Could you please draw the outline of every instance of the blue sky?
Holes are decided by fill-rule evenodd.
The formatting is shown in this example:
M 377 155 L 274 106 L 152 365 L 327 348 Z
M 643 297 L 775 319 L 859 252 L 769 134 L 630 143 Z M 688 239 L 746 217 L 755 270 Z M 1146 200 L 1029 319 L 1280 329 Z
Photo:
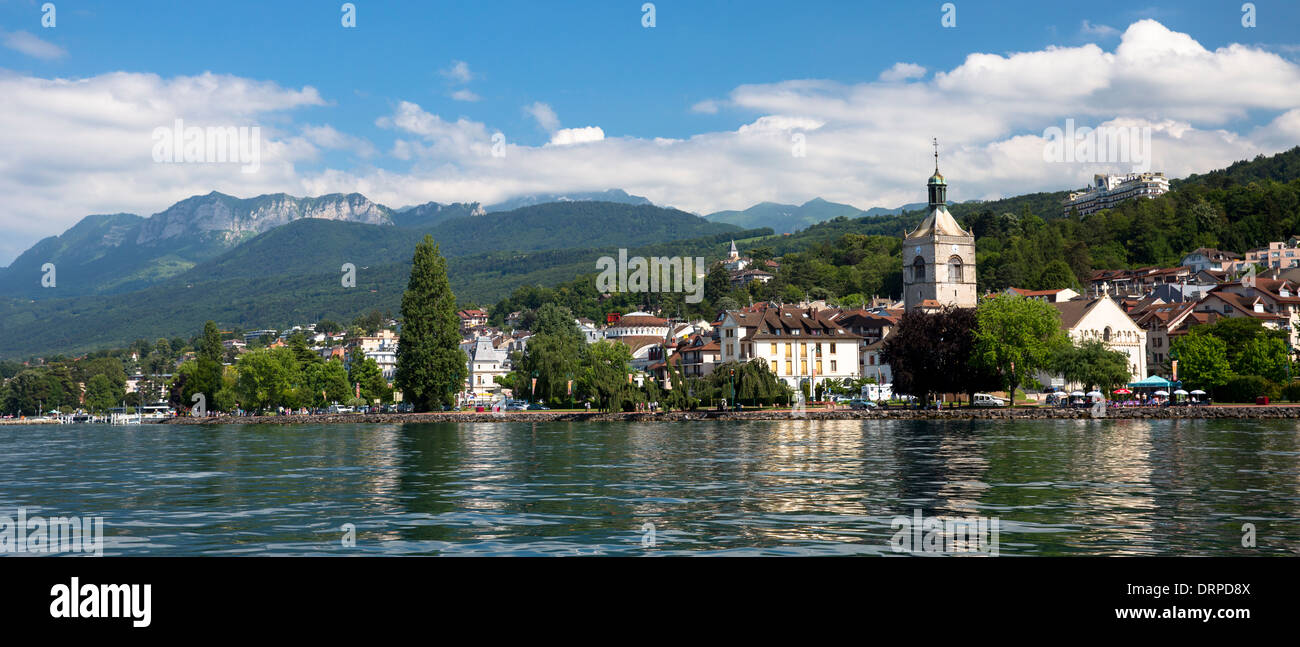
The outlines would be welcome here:
M 19 89 L 6 100 L 0 86 L 0 142 L 15 190 L 35 193 L 1 218 L 0 265 L 42 236 L 56 234 L 88 213 L 130 211 L 147 215 L 189 195 L 215 189 L 242 196 L 278 190 L 297 195 L 356 190 L 392 206 L 433 200 L 494 202 L 521 193 L 619 188 L 701 213 L 769 200 L 800 202 L 819 196 L 860 206 L 892 206 L 921 197 L 930 137 L 939 136 L 951 152 L 952 197 L 967 200 L 1084 184 L 1096 168 L 1031 165 L 1044 129 L 1071 119 L 1094 125 L 1132 119 L 1155 128 L 1157 169 L 1176 175 L 1295 145 L 1300 122 L 1294 82 L 1300 57 L 1300 2 L 1255 1 L 1255 28 L 1243 28 L 1241 2 L 955 2 L 956 27 L 943 27 L 943 2 L 654 2 L 655 27 L 642 27 L 642 2 L 388 2 L 356 0 L 356 28 L 343 28 L 339 2 L 55 2 L 57 25 L 44 29 L 40 0 L 0 0 L 0 83 Z M 149 161 L 148 133 L 173 117 L 204 125 L 260 125 L 264 139 L 261 171 L 245 175 L 230 165 L 163 166 Z M 1186 89 L 1143 90 L 1143 84 L 1163 84 L 1161 67 L 1196 58 L 1176 79 L 1187 87 L 1216 80 L 1222 95 L 1211 98 Z M 758 136 L 786 147 L 792 132 L 807 133 L 807 157 L 763 156 Z M 1127 38 L 1135 52 L 1165 51 L 1174 58 L 1119 56 L 1130 63 L 1109 61 Z M 502 160 L 485 153 L 498 131 L 510 145 Z M 1094 80 L 1090 60 L 1112 69 Z M 1083 80 L 1089 92 L 1061 91 Z

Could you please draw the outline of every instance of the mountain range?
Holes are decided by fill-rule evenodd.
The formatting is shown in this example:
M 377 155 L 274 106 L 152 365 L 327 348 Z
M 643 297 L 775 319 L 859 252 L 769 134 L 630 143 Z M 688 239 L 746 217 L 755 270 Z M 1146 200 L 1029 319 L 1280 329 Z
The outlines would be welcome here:
M 855 218 L 889 215 L 897 215 L 903 212 L 923 208 L 926 203 L 913 203 L 894 208 L 873 207 L 865 211 L 846 204 L 830 202 L 820 198 L 816 198 L 801 205 L 797 205 L 763 202 L 744 210 L 728 210 L 715 212 L 704 216 L 707 220 L 732 224 L 747 228 L 768 227 L 780 233 L 791 233 L 819 223 L 829 221 L 838 217 Z
M 176 277 L 261 235 L 300 220 L 330 221 L 434 232 L 437 238 L 453 243 L 451 253 L 484 251 L 484 241 L 500 246 L 503 235 L 519 245 L 489 248 L 523 251 L 574 246 L 575 241 L 590 240 L 591 231 L 574 231 L 580 237 L 561 241 L 537 231 L 544 241 L 510 235 L 506 230 L 518 225 L 519 219 L 503 215 L 528 207 L 563 204 L 579 209 L 581 204 L 597 203 L 656 208 L 648 199 L 617 189 L 598 192 L 527 195 L 484 207 L 479 203 L 427 203 L 392 209 L 357 193 L 299 198 L 282 193 L 240 198 L 216 192 L 187 198 L 148 218 L 126 213 L 87 216 L 62 234 L 41 240 L 0 271 L 0 297 L 48 298 L 41 281 L 46 263 L 54 263 L 56 286 L 61 297 L 127 293 Z M 787 233 L 839 217 L 888 216 L 919 205 L 863 210 L 817 198 L 797 206 L 765 202 L 742 211 L 720 211 L 703 217 L 711 223 L 749 229 L 770 228 L 779 233 Z M 489 214 L 493 217 L 471 226 L 442 227 L 446 223 Z M 663 232 L 673 238 L 690 237 L 699 232 L 689 228 L 680 232 Z M 679 225 L 686 212 L 666 209 Z M 536 213 L 555 211 L 552 206 Z M 410 238 L 395 233 L 396 240 Z
M 499 299 L 521 281 L 553 282 L 592 266 L 598 256 L 617 253 L 617 249 L 701 239 L 718 248 L 731 238 L 771 234 L 770 230 L 749 231 L 678 210 L 642 204 L 583 201 L 553 202 L 487 214 L 478 204 L 426 204 L 395 211 L 357 194 L 299 198 L 278 194 L 246 199 L 214 193 L 189 198 L 149 218 L 126 214 L 88 216 L 62 235 L 44 239 L 0 272 L 0 357 L 27 356 L 53 351 L 71 352 L 127 343 L 137 338 L 189 334 L 210 317 L 226 325 L 259 326 L 331 316 L 346 320 L 370 308 L 396 309 L 415 244 L 427 233 L 433 236 L 447 260 L 453 287 L 463 301 Z M 341 269 L 346 262 L 357 267 L 357 289 L 340 289 Z M 43 264 L 56 264 L 55 286 L 42 287 Z
M 594 259 L 626 247 L 631 255 L 722 257 L 733 238 L 743 250 L 765 246 L 777 255 L 825 246 L 848 234 L 896 237 L 924 218 L 924 204 L 863 210 L 818 199 L 799 205 L 759 204 L 749 209 L 702 216 L 656 206 L 621 192 L 567 195 L 567 199 L 497 211 L 472 203 L 414 205 L 395 210 L 355 194 L 300 198 L 279 194 L 242 199 L 215 192 L 188 198 L 149 218 L 128 214 L 90 215 L 62 234 L 42 240 L 0 272 L 0 358 L 18 358 L 122 346 L 137 339 L 193 335 L 209 318 L 226 327 L 277 327 L 329 318 L 346 321 L 373 308 L 396 313 L 415 243 L 426 233 L 433 235 L 447 259 L 450 282 L 461 303 L 487 305 L 524 285 L 554 285 L 594 271 Z M 1285 153 L 1170 182 L 1175 192 L 1192 184 L 1217 188 L 1249 185 L 1259 180 L 1300 181 L 1300 146 Z M 1037 214 L 1048 220 L 1059 218 L 1062 191 L 1021 195 L 999 200 L 950 204 L 957 219 L 993 214 Z M 357 288 L 341 289 L 339 273 L 344 262 L 357 266 Z M 56 263 L 57 287 L 41 288 L 42 265 Z M 789 233 L 789 221 L 826 219 Z M 627 198 L 620 202 L 586 200 L 593 195 Z

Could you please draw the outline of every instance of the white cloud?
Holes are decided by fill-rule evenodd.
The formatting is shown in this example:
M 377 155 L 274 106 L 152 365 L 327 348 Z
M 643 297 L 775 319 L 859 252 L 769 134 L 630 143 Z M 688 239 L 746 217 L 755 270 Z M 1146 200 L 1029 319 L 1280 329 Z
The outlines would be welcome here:
M 455 91 L 450 95 L 452 99 L 459 101 L 470 102 L 476 102 L 481 100 L 481 97 L 477 94 L 467 89 L 461 89 Z
M 18 31 L 7 33 L 0 32 L 0 38 L 6 48 L 14 50 L 31 57 L 49 60 L 61 58 L 67 55 L 66 50 L 59 46 L 45 41 L 27 31 Z
M 4 264 L 42 237 L 59 234 L 86 215 L 127 211 L 148 216 L 183 198 L 217 190 L 242 196 L 296 189 L 299 181 L 293 163 L 314 158 L 319 151 L 311 140 L 327 136 L 324 130 L 307 130 L 296 136 L 285 129 L 281 116 L 295 108 L 325 104 L 314 88 L 296 89 L 231 76 L 210 74 L 163 79 L 155 75 L 119 72 L 83 79 L 45 79 L 0 72 L 0 169 L 0 191 L 9 196 L 0 224 L 0 263 Z M 242 173 L 239 164 L 173 164 L 153 162 L 153 129 L 172 126 L 178 117 L 188 126 L 211 127 L 260 126 L 260 167 L 257 173 Z
M 886 82 L 894 82 L 901 81 L 923 77 L 926 71 L 925 67 L 912 63 L 898 62 L 889 69 L 881 73 L 879 80 Z
M 554 146 L 561 146 L 601 141 L 606 137 L 601 127 L 589 126 L 590 127 L 561 129 L 554 132 L 550 140 L 549 145 Z
M 952 199 L 965 200 L 1081 187 L 1097 172 L 1126 170 L 1126 166 L 1043 162 L 1044 129 L 1072 119 L 1080 126 L 1148 126 L 1152 132 L 1153 168 L 1175 177 L 1290 148 L 1300 141 L 1300 66 L 1264 49 L 1235 44 L 1212 50 L 1151 20 L 1130 24 L 1113 49 L 1091 44 L 1015 53 L 972 53 L 958 66 L 926 76 L 850 84 L 808 78 L 740 86 L 712 104 L 747 116 L 728 129 L 682 137 L 621 137 L 594 126 L 564 129 L 552 107 L 537 101 L 524 109 L 550 135 L 547 145 L 528 146 L 508 141 L 503 156 L 492 154 L 496 126 L 464 118 L 445 118 L 406 101 L 375 121 L 397 137 L 384 154 L 401 162 L 395 169 L 364 166 L 307 171 L 294 167 L 328 149 L 358 150 L 358 141 L 329 127 L 294 125 L 292 109 L 324 103 L 312 88 L 296 90 L 234 77 L 206 75 L 163 80 L 153 75 L 116 73 L 79 81 L 0 75 L 0 191 L 10 197 L 0 215 L 0 262 L 6 262 L 41 236 L 59 233 L 86 214 L 125 211 L 148 215 L 186 196 L 217 190 L 244 196 L 279 191 L 302 195 L 357 191 L 386 204 L 466 201 L 495 202 L 518 194 L 618 188 L 699 213 L 747 207 L 764 200 L 800 203 L 817 196 L 866 208 L 921 201 L 932 165 L 930 139 L 937 136 Z M 149 158 L 149 131 L 181 114 L 192 124 L 263 124 L 262 171 L 241 175 L 237 166 L 153 164 Z M 804 156 L 792 155 L 792 136 L 802 133 Z
M 302 128 L 302 137 L 313 146 L 322 149 L 333 149 L 350 151 L 364 158 L 373 157 L 377 152 L 373 144 L 365 139 L 345 134 L 340 132 L 331 126 L 309 126 Z
M 461 83 L 467 83 L 475 78 L 468 65 L 465 61 L 453 60 L 451 66 L 440 71 L 440 74 L 454 82 Z
M 1102 38 L 1113 38 L 1120 34 L 1119 30 L 1103 24 L 1094 24 L 1085 19 L 1082 23 L 1080 30 L 1081 34 L 1087 37 Z
M 541 102 L 535 102 L 524 107 L 524 112 L 534 118 L 539 126 L 544 130 L 548 132 L 553 132 L 559 128 L 560 122 L 558 117 L 554 110 L 548 104 Z
M 691 111 L 693 112 L 705 114 L 716 114 L 719 110 L 719 103 L 715 100 L 705 100 L 697 103 L 692 106 Z

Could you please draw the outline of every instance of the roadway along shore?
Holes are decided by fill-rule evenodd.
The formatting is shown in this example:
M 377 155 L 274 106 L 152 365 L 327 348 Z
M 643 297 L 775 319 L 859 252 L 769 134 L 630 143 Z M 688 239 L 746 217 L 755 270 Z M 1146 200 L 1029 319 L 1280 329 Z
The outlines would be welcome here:
M 459 412 L 393 414 L 346 414 L 271 416 L 218 416 L 202 418 L 181 417 L 160 421 L 165 424 L 211 425 L 232 424 L 273 424 L 442 423 L 561 422 L 654 421 L 671 422 L 713 420 L 876 420 L 884 419 L 925 420 L 1019 420 L 1086 419 L 1094 417 L 1090 409 L 1026 408 L 921 410 L 890 409 L 886 410 L 813 409 L 802 412 L 786 410 L 760 410 L 736 412 L 704 411 L 640 412 L 618 413 L 543 411 L 489 413 Z M 1107 409 L 1105 418 L 1117 419 L 1300 419 L 1300 406 L 1269 406 L 1164 407 Z

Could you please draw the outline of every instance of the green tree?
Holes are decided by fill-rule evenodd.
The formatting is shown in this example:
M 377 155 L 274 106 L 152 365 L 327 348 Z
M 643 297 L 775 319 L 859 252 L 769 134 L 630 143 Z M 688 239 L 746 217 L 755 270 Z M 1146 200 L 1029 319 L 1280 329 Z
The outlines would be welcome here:
M 519 364 L 525 390 L 516 393 L 530 391 L 533 399 L 543 399 L 549 402 L 556 402 L 568 399 L 568 380 L 576 376 L 579 370 L 579 361 L 583 345 L 583 338 L 574 321 L 574 317 L 568 308 L 552 304 L 546 304 L 539 308 L 533 326 L 534 335 L 528 340 L 528 344 Z M 537 379 L 537 387 L 533 390 L 531 379 L 534 375 Z
M 1179 373 L 1184 383 L 1214 392 L 1227 384 L 1234 376 L 1228 362 L 1227 345 L 1222 339 L 1193 328 L 1192 332 L 1174 341 L 1171 347 L 1171 353 L 1176 354 L 1179 362 Z
M 1102 340 L 1091 339 L 1072 345 L 1064 345 L 1059 348 L 1053 363 L 1056 371 L 1069 383 L 1082 385 L 1086 388 L 1097 388 L 1107 392 L 1119 385 L 1127 383 L 1131 377 L 1127 354 L 1110 349 Z
M 354 319 L 352 325 L 362 330 L 365 335 L 371 336 L 376 334 L 383 324 L 383 315 L 376 309 L 372 309 L 371 311 Z M 431 237 L 425 236 L 431 241 Z
M 96 374 L 86 383 L 86 405 L 89 410 L 96 413 L 104 413 L 110 408 L 117 406 L 124 396 L 124 389 L 120 386 L 115 384 L 110 378 L 103 374 Z
M 416 248 L 408 286 L 402 298 L 401 311 L 403 319 L 403 328 L 397 351 L 396 387 L 402 391 L 404 399 L 420 411 L 427 411 L 453 404 L 457 392 L 465 387 L 468 357 L 460 347 L 459 326 L 455 298 L 448 283 L 446 264 L 431 236 L 427 234 Z
M 323 407 L 334 402 L 342 402 L 352 398 L 353 391 L 347 370 L 339 359 L 335 358 L 327 362 L 312 363 L 302 369 L 302 391 L 299 395 L 301 400 L 316 407 Z
M 977 306 L 974 360 L 986 369 L 999 372 L 1003 376 L 1014 404 L 1014 392 L 1031 376 L 1050 367 L 1060 348 L 1070 342 L 1061 328 L 1059 314 L 1055 307 L 1045 302 L 1016 295 L 1002 295 L 985 299 Z
M 912 395 L 925 402 L 937 393 L 965 393 L 970 401 L 976 391 L 996 388 L 999 381 L 997 373 L 975 360 L 977 314 L 973 310 L 949 307 L 939 312 L 931 313 L 914 310 L 904 314 L 894 332 L 886 340 L 882 348 L 883 360 L 889 364 L 894 375 L 893 388 L 894 392 Z
M 1046 265 L 1038 281 L 1038 289 L 1078 288 L 1078 284 L 1074 272 L 1066 261 L 1061 259 L 1056 259 Z
M 42 368 L 33 368 L 22 371 L 8 382 L 6 392 L 5 411 L 17 415 L 35 415 L 40 411 L 48 411 L 62 405 L 65 398 L 64 390 L 60 381 L 47 370 Z
M 290 335 L 287 346 L 294 355 L 297 362 L 300 367 L 305 367 L 312 364 L 322 363 L 324 361 L 317 352 L 312 350 L 306 336 L 300 330 Z
M 1246 342 L 1240 346 L 1235 364 L 1229 363 L 1236 374 L 1261 376 L 1273 382 L 1283 382 L 1287 379 L 1288 363 L 1286 344 L 1281 338 L 1261 336 Z
M 627 346 L 620 342 L 609 340 L 602 340 L 583 347 L 581 366 L 577 380 L 578 393 L 583 397 L 589 397 L 595 400 L 599 409 L 603 411 L 610 411 L 622 409 L 622 403 L 633 399 L 629 391 L 636 391 L 629 379 L 631 355 Z
M 350 384 L 360 385 L 361 397 L 369 404 L 373 403 L 376 399 L 382 402 L 392 402 L 392 390 L 383 376 L 380 368 L 374 358 L 365 356 L 359 349 L 354 351 L 348 366 L 347 379 Z
M 223 372 L 222 365 L 223 351 L 220 332 L 215 322 L 210 320 L 205 323 L 196 354 L 196 363 L 191 376 L 185 388 L 184 399 L 184 406 L 189 406 L 195 393 L 203 393 L 208 402 L 212 402 L 213 396 L 223 387 L 222 376 Z
M 260 412 L 277 407 L 291 407 L 297 404 L 294 389 L 299 380 L 299 376 L 294 356 L 288 348 L 280 347 L 271 349 L 250 352 L 242 355 L 238 365 L 237 393 L 243 408 Z

